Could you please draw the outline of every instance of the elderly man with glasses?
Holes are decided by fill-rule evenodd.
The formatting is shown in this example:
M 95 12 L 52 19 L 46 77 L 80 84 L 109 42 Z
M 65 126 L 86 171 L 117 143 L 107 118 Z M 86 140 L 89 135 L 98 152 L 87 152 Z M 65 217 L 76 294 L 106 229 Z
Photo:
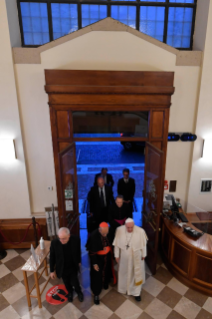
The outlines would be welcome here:
M 52 279 L 58 278 L 62 278 L 68 292 L 68 301 L 71 302 L 73 301 L 73 286 L 78 296 L 79 301 L 82 302 L 84 298 L 78 278 L 78 273 L 81 263 L 81 250 L 80 241 L 79 237 L 70 234 L 69 228 L 61 227 L 58 232 L 58 238 L 53 240 L 51 243 L 50 252 L 50 275 Z

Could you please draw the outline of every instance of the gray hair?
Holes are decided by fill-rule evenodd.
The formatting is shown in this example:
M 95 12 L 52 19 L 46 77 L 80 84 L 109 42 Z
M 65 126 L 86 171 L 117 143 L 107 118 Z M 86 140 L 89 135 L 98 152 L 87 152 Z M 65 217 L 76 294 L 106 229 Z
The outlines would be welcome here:
M 58 237 L 60 233 L 63 232 L 68 236 L 69 234 L 70 236 L 70 230 L 66 227 L 61 227 L 58 231 L 57 233 Z

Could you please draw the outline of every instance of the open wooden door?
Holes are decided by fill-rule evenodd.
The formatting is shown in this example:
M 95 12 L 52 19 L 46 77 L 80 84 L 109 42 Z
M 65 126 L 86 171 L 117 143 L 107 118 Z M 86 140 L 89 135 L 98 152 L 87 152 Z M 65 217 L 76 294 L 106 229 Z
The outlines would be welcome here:
M 75 143 L 69 144 L 69 146 L 59 153 L 59 159 L 61 188 L 62 210 L 62 225 L 61 226 L 69 228 L 72 234 L 79 235 L 79 223 L 78 200 L 78 194 L 77 179 L 76 156 L 76 152 Z
M 143 211 L 143 227 L 148 237 L 147 254 L 146 261 L 153 275 L 156 273 L 156 269 L 158 248 L 160 225 L 160 215 L 162 211 L 163 193 L 163 178 L 162 174 L 163 170 L 163 152 L 151 144 L 147 142 L 145 149 L 145 163 L 144 186 Z

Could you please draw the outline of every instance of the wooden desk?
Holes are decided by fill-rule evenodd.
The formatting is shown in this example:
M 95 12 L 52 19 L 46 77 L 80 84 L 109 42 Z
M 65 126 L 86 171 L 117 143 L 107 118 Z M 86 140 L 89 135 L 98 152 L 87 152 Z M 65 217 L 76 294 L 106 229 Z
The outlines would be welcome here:
M 208 295 L 212 296 L 212 235 L 206 234 L 197 239 L 192 238 L 184 232 L 182 228 L 178 226 L 168 219 L 163 217 L 161 244 L 164 261 L 168 269 L 183 283 L 190 287 Z M 192 224 L 193 222 L 204 223 L 208 221 L 200 221 L 196 215 L 197 214 L 185 214 L 189 222 L 186 224 L 197 230 L 199 230 Z
M 48 279 L 42 290 L 43 291 L 40 291 L 39 280 L 45 270 L 45 275 L 48 276 L 47 255 L 49 254 L 50 250 L 50 246 L 51 242 L 49 241 L 45 241 L 45 249 L 43 250 L 40 249 L 40 245 L 36 248 L 35 252 L 38 257 L 38 263 L 36 264 L 32 256 L 30 257 L 22 268 L 24 278 L 26 293 L 29 308 L 30 306 L 31 308 L 31 298 L 37 298 L 38 302 L 39 308 L 42 308 L 41 297 L 41 296 L 47 285 L 50 279 L 50 276 Z M 31 289 L 29 290 L 28 280 L 27 275 L 27 271 L 29 272 L 33 272 L 34 274 L 35 283 Z M 42 264 L 44 264 L 44 268 L 41 273 L 42 274 L 38 274 L 38 270 L 40 269 Z M 37 295 L 31 295 L 32 290 L 36 287 Z

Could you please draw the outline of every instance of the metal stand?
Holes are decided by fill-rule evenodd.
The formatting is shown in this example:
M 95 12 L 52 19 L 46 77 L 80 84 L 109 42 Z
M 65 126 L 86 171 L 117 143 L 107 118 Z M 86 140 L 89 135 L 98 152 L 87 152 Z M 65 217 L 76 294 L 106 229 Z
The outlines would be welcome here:
M 7 255 L 7 252 L 5 250 L 1 250 L 0 253 L 0 260 L 4 259 Z
M 54 233 L 55 235 L 52 237 L 55 238 L 57 237 L 56 227 L 55 220 L 54 210 L 55 210 L 53 203 L 52 205 L 52 214 L 54 229 Z
M 34 236 L 36 248 L 38 245 L 38 240 L 36 228 L 36 224 L 35 217 L 32 217 L 32 221 L 34 232 Z

